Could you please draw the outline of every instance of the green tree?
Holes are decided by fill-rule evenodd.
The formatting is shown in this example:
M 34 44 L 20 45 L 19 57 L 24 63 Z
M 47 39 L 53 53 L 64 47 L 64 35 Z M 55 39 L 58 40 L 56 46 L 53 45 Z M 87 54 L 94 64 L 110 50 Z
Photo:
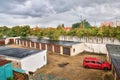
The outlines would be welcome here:
M 5 36 L 6 36 L 9 29 L 7 26 L 3 26 L 1 27 L 0 28 L 0 33 L 4 34 L 2 35 Z
M 64 28 L 64 24 L 59 24 L 57 27 L 57 29 L 63 29 Z
M 22 38 L 26 38 L 29 34 L 30 36 L 30 26 L 28 25 L 23 26 L 21 28 L 21 33 L 20 35 Z
M 115 37 L 120 40 L 120 27 L 117 27 L 115 30 Z
M 82 21 L 82 26 L 85 28 L 91 28 L 92 27 L 89 22 L 85 19 L 85 20 Z
M 0 33 L 0 38 L 3 38 L 3 33 Z
M 88 21 L 86 20 L 82 20 L 84 21 L 72 24 L 72 28 L 81 28 L 79 27 L 84 28 L 82 27 L 87 28 L 91 28 L 92 27 Z
M 92 36 L 97 36 L 98 30 L 98 28 L 94 27 L 89 29 L 91 37 Z
M 81 24 L 82 23 L 74 23 L 73 25 L 72 23 L 72 28 L 79 28 Z

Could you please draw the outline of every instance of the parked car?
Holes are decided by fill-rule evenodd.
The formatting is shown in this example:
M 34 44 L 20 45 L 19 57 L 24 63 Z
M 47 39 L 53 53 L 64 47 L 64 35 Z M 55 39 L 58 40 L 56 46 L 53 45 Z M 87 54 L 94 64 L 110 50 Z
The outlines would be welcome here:
M 88 68 L 93 68 L 106 70 L 110 70 L 111 68 L 111 64 L 110 66 L 109 62 L 105 61 L 101 61 L 100 58 L 89 57 L 85 57 L 83 61 L 83 67 Z

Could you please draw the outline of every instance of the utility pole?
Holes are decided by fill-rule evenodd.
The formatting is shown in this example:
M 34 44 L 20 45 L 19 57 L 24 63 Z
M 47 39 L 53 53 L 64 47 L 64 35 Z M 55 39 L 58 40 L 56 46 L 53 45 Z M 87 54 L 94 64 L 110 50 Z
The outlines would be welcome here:
M 96 20 L 95 22 L 95 28 L 96 26 Z
M 116 20 L 116 28 L 117 26 L 117 18 Z
M 80 19 L 81 23 L 82 28 L 83 26 L 82 15 L 81 17 L 81 21 Z

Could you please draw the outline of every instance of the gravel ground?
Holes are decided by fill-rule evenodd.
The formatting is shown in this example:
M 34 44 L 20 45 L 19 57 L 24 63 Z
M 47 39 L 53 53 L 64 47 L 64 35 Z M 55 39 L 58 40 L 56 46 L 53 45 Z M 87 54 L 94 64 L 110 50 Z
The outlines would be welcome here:
M 47 55 L 48 62 L 47 65 L 46 65 L 43 67 L 39 69 L 37 69 L 35 73 L 33 74 L 35 75 L 30 75 L 30 80 L 106 80 L 110 79 L 108 80 L 113 80 L 112 74 L 111 71 L 107 71 L 95 69 L 86 69 L 82 67 L 82 65 L 84 57 L 98 57 L 102 59 L 102 60 L 106 60 L 106 56 L 104 55 L 97 54 L 93 53 L 89 53 L 86 52 L 82 53 L 78 55 L 72 57 L 68 56 L 60 55 L 56 54 L 52 54 L 52 53 Z M 10 47 L 21 48 L 25 48 L 27 47 L 23 47 L 16 45 L 6 45 Z M 104 79 L 105 78 L 107 79 Z
M 92 57 L 98 57 L 102 59 L 102 60 L 106 60 L 106 56 L 105 55 L 101 55 L 88 53 L 84 53 L 71 57 L 65 56 L 53 54 L 48 54 L 48 64 L 45 66 L 39 69 L 37 69 L 37 70 L 34 75 L 35 76 L 31 76 L 31 78 L 32 80 L 105 80 L 104 77 L 106 74 L 110 74 L 111 77 L 111 71 L 107 71 L 95 69 L 86 69 L 82 67 L 82 64 L 84 57 L 88 56 L 89 58 L 89 56 Z M 43 79 L 42 78 L 40 79 L 40 77 L 42 74 Z M 48 78 L 51 76 L 51 79 Z

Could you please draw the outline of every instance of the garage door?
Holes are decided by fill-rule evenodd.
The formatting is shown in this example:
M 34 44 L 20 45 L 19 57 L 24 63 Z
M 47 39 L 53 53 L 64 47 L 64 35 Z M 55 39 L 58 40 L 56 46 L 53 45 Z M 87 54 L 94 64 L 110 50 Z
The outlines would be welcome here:
M 20 40 L 20 44 L 22 45 L 22 40 Z
M 20 40 L 16 39 L 17 44 L 19 45 L 19 41 Z
M 0 41 L 0 46 L 1 46 L 5 45 L 5 41 L 3 40 Z
M 48 51 L 52 51 L 52 45 L 51 44 L 47 44 L 47 49 Z
M 31 47 L 34 47 L 34 42 L 31 42 Z
M 40 43 L 36 42 L 36 48 L 40 48 L 39 44 Z
M 70 55 L 70 48 L 64 47 L 63 48 L 63 54 L 68 55 Z
M 60 46 L 58 45 L 54 45 L 54 49 L 55 53 L 60 53 Z
M 44 50 L 45 50 L 45 44 L 43 43 L 41 43 L 41 49 Z
M 14 39 L 9 39 L 9 43 L 12 44 L 14 43 Z
M 24 41 L 24 46 L 26 46 L 26 41 Z

